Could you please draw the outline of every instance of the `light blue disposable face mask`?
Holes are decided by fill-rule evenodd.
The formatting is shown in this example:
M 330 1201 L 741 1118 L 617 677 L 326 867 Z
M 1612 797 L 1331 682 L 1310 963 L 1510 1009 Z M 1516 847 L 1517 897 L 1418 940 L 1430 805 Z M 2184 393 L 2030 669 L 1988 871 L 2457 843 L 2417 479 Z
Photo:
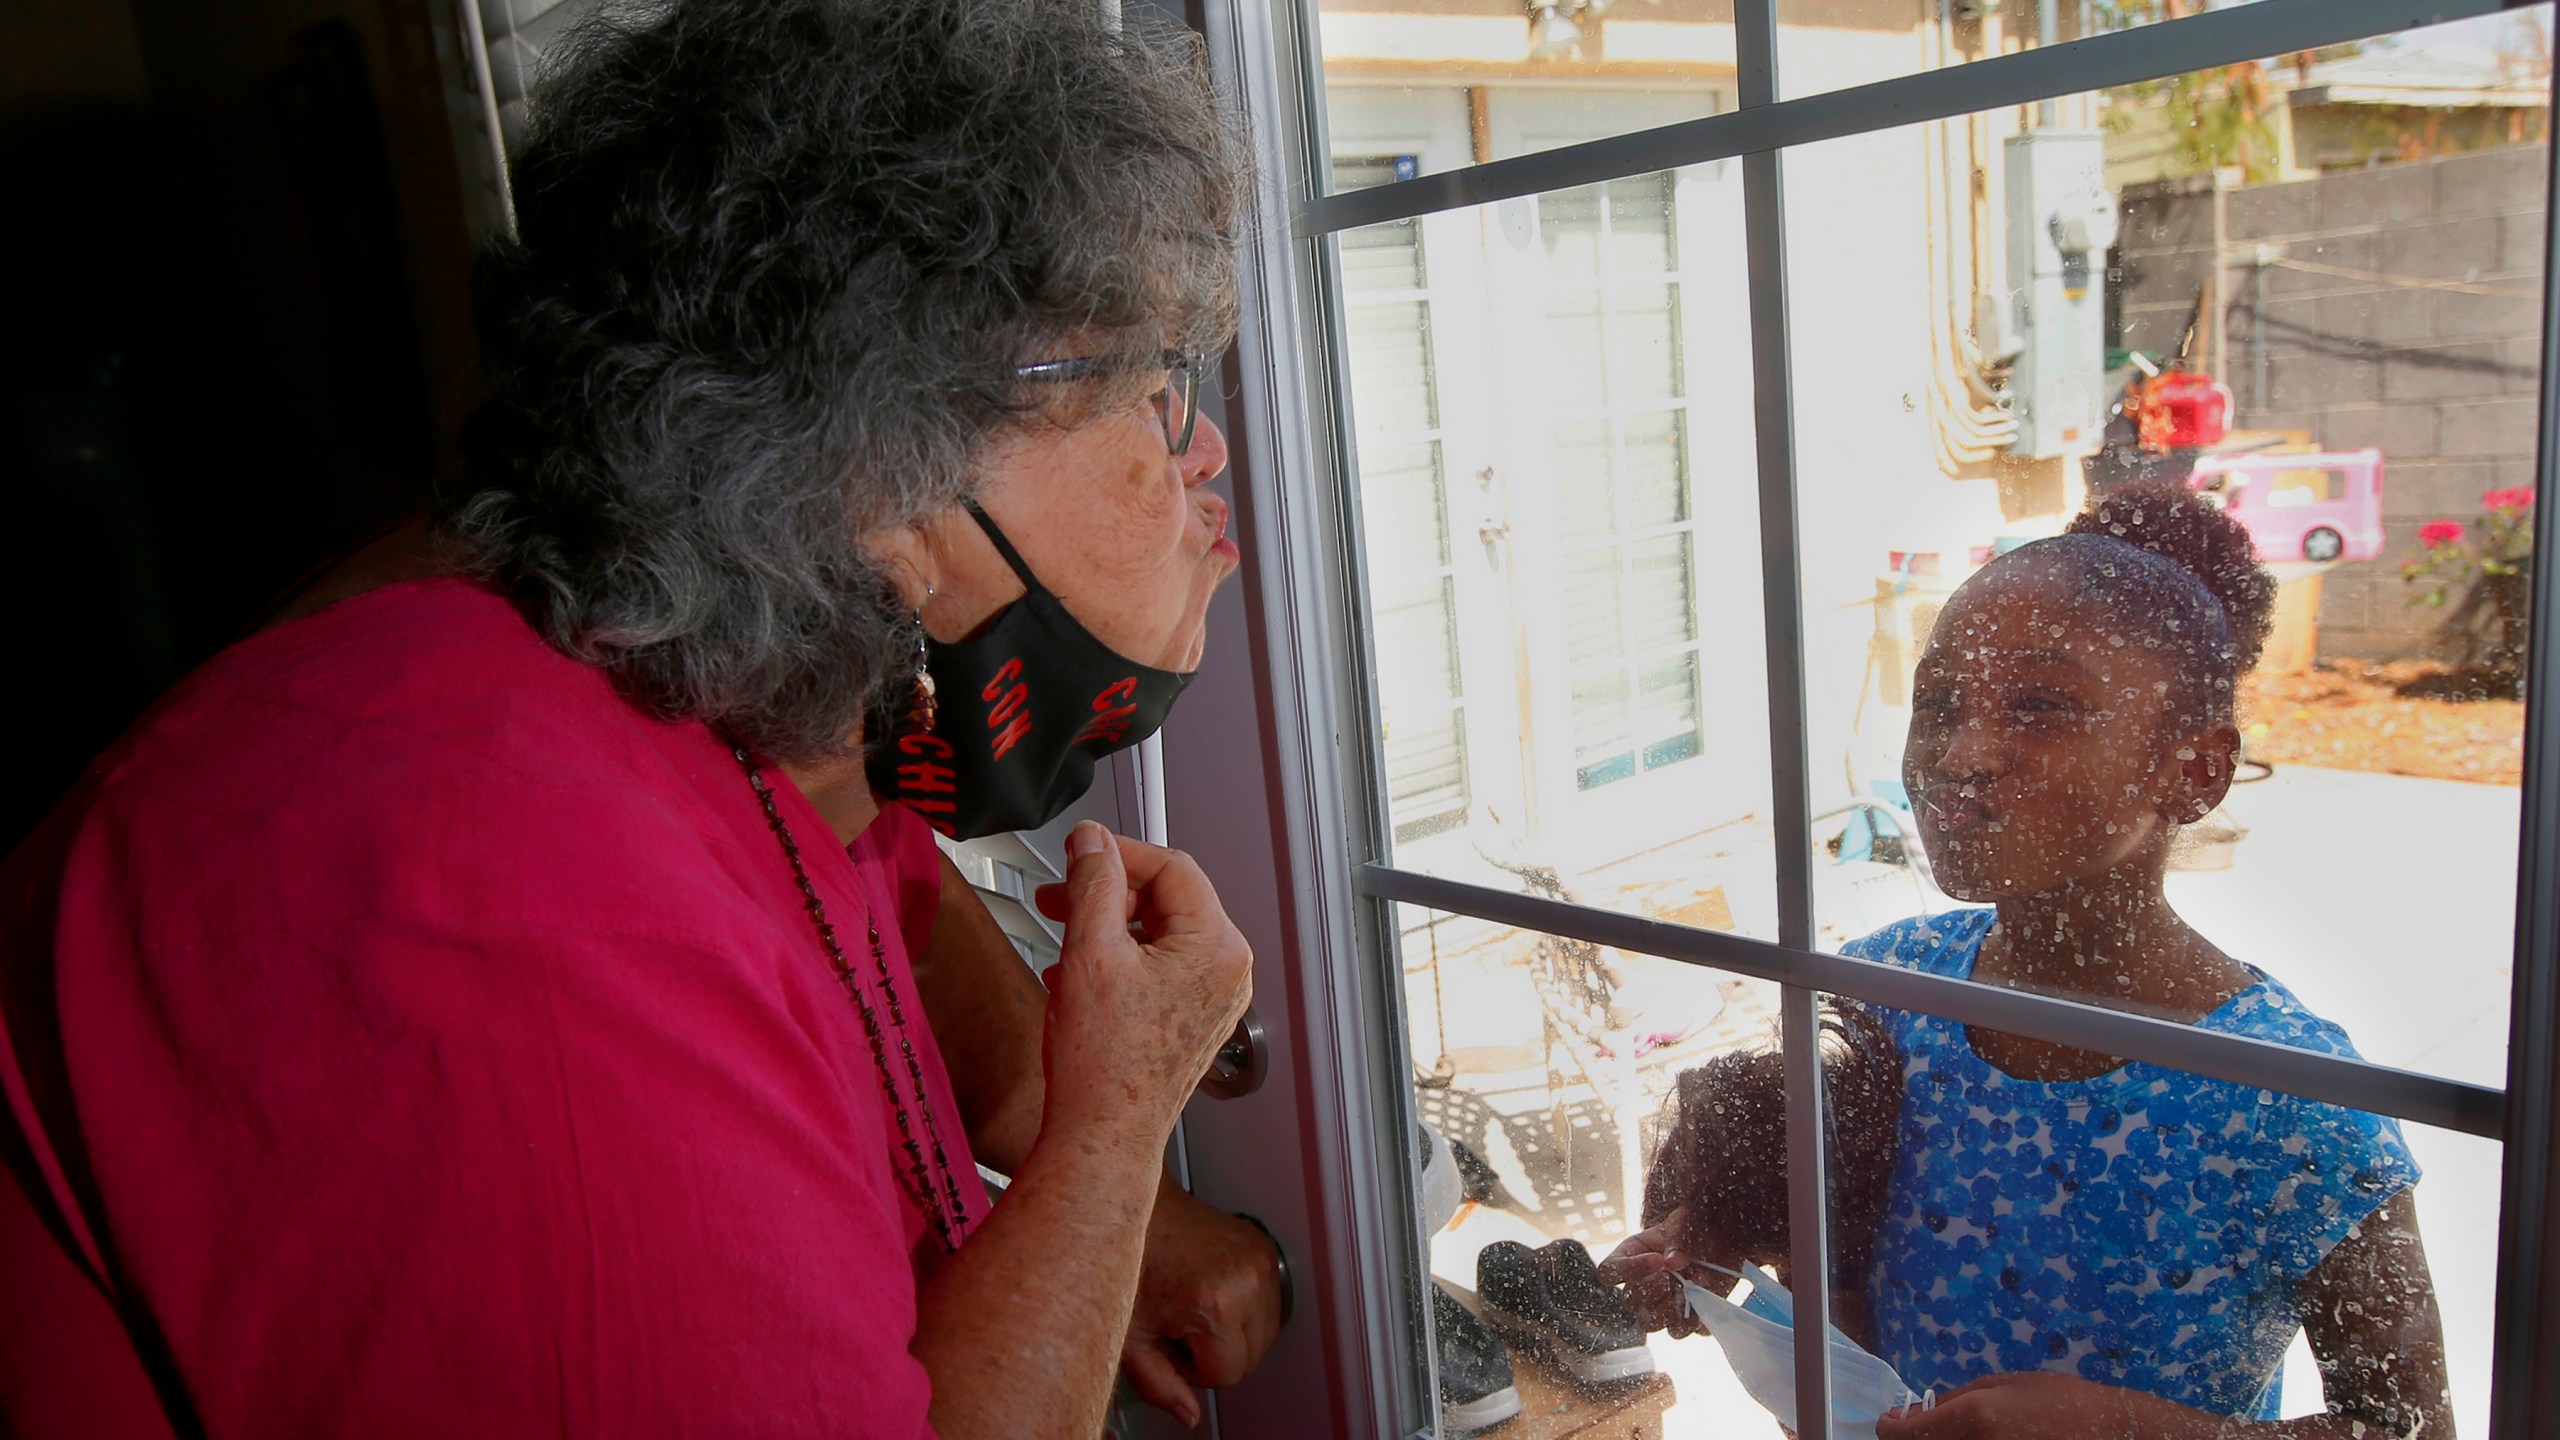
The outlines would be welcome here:
M 1750 1291 L 1739 1304 L 1688 1281 L 1683 1282 L 1692 1311 L 1716 1339 L 1741 1385 L 1790 1431 L 1797 1431 L 1792 1295 L 1767 1272 L 1746 1262 L 1738 1277 L 1750 1281 Z M 1828 1329 L 1832 1378 L 1833 1435 L 1836 1440 L 1875 1440 L 1875 1421 L 1887 1411 L 1909 1404 L 1928 1405 L 1932 1400 L 1912 1390 L 1887 1363 L 1868 1352 L 1834 1326 Z

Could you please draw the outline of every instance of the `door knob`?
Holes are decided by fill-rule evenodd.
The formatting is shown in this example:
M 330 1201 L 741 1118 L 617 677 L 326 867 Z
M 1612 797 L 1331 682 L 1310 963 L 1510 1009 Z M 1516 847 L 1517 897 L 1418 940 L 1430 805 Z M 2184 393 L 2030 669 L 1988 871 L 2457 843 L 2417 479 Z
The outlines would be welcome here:
M 1252 1093 L 1261 1087 L 1267 1072 L 1268 1050 L 1265 1032 L 1257 1011 L 1249 1007 L 1217 1054 L 1198 1088 L 1203 1093 L 1219 1099 L 1236 1099 Z

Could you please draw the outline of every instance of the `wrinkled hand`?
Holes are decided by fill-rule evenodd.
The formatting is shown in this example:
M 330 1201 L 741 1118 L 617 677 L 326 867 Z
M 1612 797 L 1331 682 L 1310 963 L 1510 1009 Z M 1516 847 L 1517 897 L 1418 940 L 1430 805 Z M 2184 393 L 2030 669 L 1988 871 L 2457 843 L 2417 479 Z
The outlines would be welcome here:
M 1253 1224 L 1216 1209 L 1179 1190 L 1169 1188 L 1159 1196 L 1150 1224 L 1135 1310 L 1122 1355 L 1123 1370 L 1137 1396 L 1190 1426 L 1198 1425 L 1202 1409 L 1191 1387 L 1220 1387 L 1241 1381 L 1259 1362 L 1281 1327 L 1281 1294 L 1277 1261 L 1271 1241 Z
M 2097 1383 L 2077 1376 L 2046 1372 L 2000 1373 L 1972 1382 L 1939 1399 L 1933 1409 L 1905 1408 L 1877 1420 L 1877 1440 L 2137 1440 L 2179 1440 L 2180 1436 L 2216 1434 L 2220 1419 L 2141 1391 Z
M 1674 1209 L 1658 1224 L 1629 1236 L 1595 1267 L 1601 1282 L 1623 1287 L 1621 1300 L 1646 1331 L 1666 1331 L 1676 1338 L 1698 1333 L 1704 1328 L 1694 1316 L 1681 1283 L 1684 1278 L 1723 1295 L 1736 1283 L 1731 1276 L 1706 1268 L 1702 1261 L 1732 1266 L 1729 1256 L 1698 1253 L 1686 1206 Z
M 1158 1146 L 1250 1001 L 1251 949 L 1225 914 L 1210 883 L 1188 855 L 1112 835 L 1098 824 L 1084 822 L 1068 836 L 1069 871 L 1065 885 L 1043 886 L 1035 898 L 1043 912 L 1067 925 L 1060 960 L 1045 975 L 1050 988 L 1044 1042 L 1047 1107 L 1148 1128 Z

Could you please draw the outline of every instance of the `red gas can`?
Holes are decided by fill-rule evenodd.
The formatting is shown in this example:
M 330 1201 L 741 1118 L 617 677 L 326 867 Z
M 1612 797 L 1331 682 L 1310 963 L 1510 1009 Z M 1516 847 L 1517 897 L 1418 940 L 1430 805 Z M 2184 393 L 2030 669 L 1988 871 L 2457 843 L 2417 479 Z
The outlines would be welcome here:
M 2214 445 L 2225 439 L 2234 402 L 2230 388 L 2200 372 L 2167 371 L 2142 382 L 2139 433 L 2142 448 L 2156 453 Z

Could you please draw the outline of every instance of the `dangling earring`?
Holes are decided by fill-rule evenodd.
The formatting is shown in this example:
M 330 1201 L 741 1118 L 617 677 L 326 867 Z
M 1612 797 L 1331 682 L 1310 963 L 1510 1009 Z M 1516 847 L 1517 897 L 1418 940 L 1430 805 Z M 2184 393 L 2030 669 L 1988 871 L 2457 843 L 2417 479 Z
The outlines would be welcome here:
M 937 689 L 928 667 L 927 635 L 922 618 L 922 608 L 913 610 L 913 622 L 915 627 L 916 663 L 912 683 L 910 720 L 917 733 L 929 733 L 934 730 L 938 712 Z M 928 585 L 926 601 L 932 599 L 933 589 Z

